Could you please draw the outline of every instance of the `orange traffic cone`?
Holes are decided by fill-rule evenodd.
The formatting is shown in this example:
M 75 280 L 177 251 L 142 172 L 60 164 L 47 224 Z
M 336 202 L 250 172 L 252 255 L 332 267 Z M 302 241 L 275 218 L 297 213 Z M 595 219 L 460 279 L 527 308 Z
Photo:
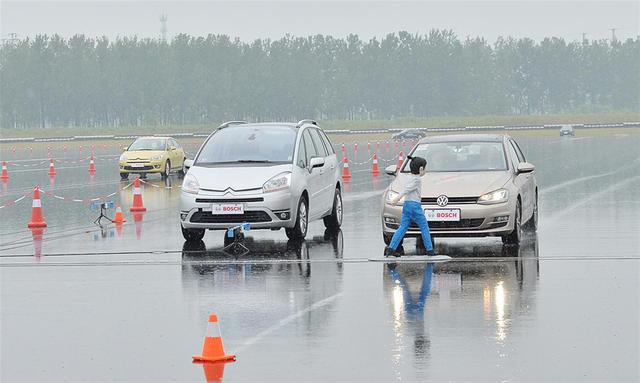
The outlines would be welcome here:
M 115 224 L 126 222 L 126 221 L 123 216 L 122 210 L 120 205 L 117 205 L 116 208 L 115 217 L 114 215 L 113 223 L 117 223 Z
M 140 178 L 139 177 L 135 179 L 133 187 L 133 204 L 130 208 L 131 213 L 132 212 L 142 212 L 146 211 L 146 209 L 143 205 L 142 198 L 141 186 L 140 182 Z
M 372 143 L 368 142 L 368 152 L 371 152 L 371 144 Z
M 351 179 L 351 175 L 350 173 L 348 160 L 346 156 L 344 156 L 343 159 L 343 169 L 342 176 L 343 180 L 347 181 Z
M 358 145 L 357 141 L 354 145 L 354 151 L 357 152 L 358 150 Z
M 401 169 L 404 162 L 404 156 L 402 150 L 399 154 L 399 157 L 396 170 L 399 171 Z
M 372 163 L 373 161 L 372 170 L 372 175 L 375 176 L 379 175 L 380 170 L 379 169 L 377 154 L 375 154 L 374 153 Z
M 50 159 L 50 162 L 48 174 L 50 176 L 55 176 L 56 174 L 56 172 L 53 159 Z
M 44 220 L 42 213 L 42 207 L 40 197 L 40 190 L 38 186 L 36 186 L 33 191 L 32 214 L 31 220 L 26 227 L 30 228 L 42 228 L 47 226 L 47 224 Z
M 95 174 L 96 170 L 94 161 L 94 157 L 95 156 L 91 155 L 89 164 L 88 171 L 91 174 Z
M 193 362 L 228 362 L 237 360 L 235 355 L 229 355 L 225 354 L 218 322 L 217 315 L 211 314 L 209 317 L 203 348 L 202 355 L 198 356 L 193 356 Z
M 0 176 L 0 179 L 4 181 L 8 180 L 9 178 L 8 174 L 7 165 L 6 161 L 3 161 L 2 166 L 2 172 Z

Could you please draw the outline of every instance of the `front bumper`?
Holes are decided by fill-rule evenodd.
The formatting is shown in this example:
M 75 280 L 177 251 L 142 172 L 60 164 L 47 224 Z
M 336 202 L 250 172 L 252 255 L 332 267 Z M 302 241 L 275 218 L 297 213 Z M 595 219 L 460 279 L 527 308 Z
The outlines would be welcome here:
M 515 203 L 508 201 L 503 203 L 490 205 L 470 204 L 449 204 L 443 209 L 460 209 L 460 222 L 432 221 L 428 222 L 431 235 L 435 237 L 470 237 L 501 236 L 513 231 L 514 221 Z M 382 214 L 382 227 L 384 235 L 392 235 L 399 226 L 402 213 L 402 206 L 391 205 L 384 203 Z M 421 235 L 419 228 L 412 224 L 407 232 L 406 237 L 416 237 Z M 443 208 L 436 205 L 422 204 L 423 209 L 436 209 Z M 497 221 L 498 217 L 502 217 L 502 221 Z
M 231 227 L 244 223 L 250 223 L 251 229 L 269 229 L 290 228 L 294 226 L 297 206 L 293 201 L 297 201 L 289 191 L 285 191 L 269 193 L 264 193 L 257 191 L 230 193 L 207 191 L 200 190 L 199 194 L 181 193 L 180 212 L 180 220 L 183 227 L 189 229 L 226 230 Z M 244 215 L 224 215 L 211 213 L 213 203 L 244 203 Z
M 156 173 L 164 171 L 163 167 L 163 163 L 160 159 L 159 161 L 155 161 L 123 162 L 124 161 L 119 162 L 119 173 L 130 173 L 134 174 L 149 173 Z M 144 167 L 136 167 L 130 166 L 134 163 L 142 163 Z

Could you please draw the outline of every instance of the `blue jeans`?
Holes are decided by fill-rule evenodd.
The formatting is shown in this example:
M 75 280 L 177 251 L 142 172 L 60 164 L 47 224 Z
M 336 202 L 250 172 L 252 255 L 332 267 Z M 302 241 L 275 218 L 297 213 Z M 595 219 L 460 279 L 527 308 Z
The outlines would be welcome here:
M 400 242 L 404 237 L 409 227 L 412 222 L 416 223 L 420 228 L 425 248 L 428 251 L 433 250 L 429 228 L 421 203 L 414 201 L 405 201 L 403 205 L 401 221 L 399 228 L 396 231 L 393 236 L 389 247 L 394 250 L 397 249 Z

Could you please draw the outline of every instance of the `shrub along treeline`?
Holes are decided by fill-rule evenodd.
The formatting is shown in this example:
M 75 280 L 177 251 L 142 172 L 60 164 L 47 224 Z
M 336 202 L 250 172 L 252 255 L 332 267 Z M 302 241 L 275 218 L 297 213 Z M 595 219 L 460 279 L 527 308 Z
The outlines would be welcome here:
M 354 34 L 343 39 L 320 35 L 303 38 L 287 36 L 278 40 L 261 40 L 245 43 L 225 35 L 202 37 L 179 35 L 168 42 L 155 39 L 119 38 L 112 41 L 105 38 L 94 39 L 79 35 L 66 39 L 56 36 L 43 36 L 5 43 L 0 49 L 0 122 L 4 128 L 24 128 L 38 126 L 94 126 L 202 124 L 229 119 L 269 120 L 295 120 L 302 117 L 339 120 L 380 119 L 411 117 L 538 114 L 587 112 L 640 111 L 640 40 L 567 42 L 559 38 L 547 38 L 539 42 L 528 39 L 500 38 L 492 45 L 480 38 L 460 40 L 450 31 L 433 30 L 425 36 L 400 32 L 364 42 Z

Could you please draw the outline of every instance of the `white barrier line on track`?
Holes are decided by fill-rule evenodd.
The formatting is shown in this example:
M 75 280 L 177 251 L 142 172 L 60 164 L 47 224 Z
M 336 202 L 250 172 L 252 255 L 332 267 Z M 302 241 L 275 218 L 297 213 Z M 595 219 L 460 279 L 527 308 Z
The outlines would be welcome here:
M 240 353 L 260 341 L 271 333 L 283 327 L 291 322 L 308 313 L 328 305 L 333 302 L 344 294 L 344 292 L 339 292 L 325 299 L 318 301 L 304 309 L 299 311 L 284 318 L 274 325 L 262 331 L 239 346 L 234 349 L 235 352 Z

